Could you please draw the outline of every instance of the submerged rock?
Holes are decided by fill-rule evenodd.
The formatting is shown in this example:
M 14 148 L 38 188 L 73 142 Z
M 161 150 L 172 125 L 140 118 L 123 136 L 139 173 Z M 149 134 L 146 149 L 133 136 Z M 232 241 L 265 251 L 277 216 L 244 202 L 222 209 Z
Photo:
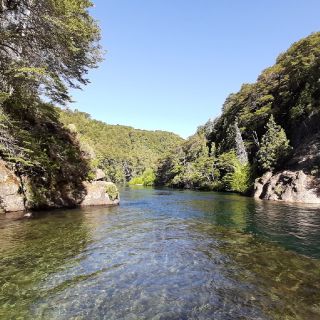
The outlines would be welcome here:
M 26 212 L 23 217 L 26 218 L 32 218 L 33 215 L 32 212 Z
M 318 184 L 316 178 L 306 174 L 301 170 L 296 171 L 286 170 L 281 172 L 273 174 L 272 172 L 267 172 L 260 178 L 256 179 L 254 187 L 254 198 L 259 199 L 291 202 L 307 203 L 320 204 L 320 194 Z

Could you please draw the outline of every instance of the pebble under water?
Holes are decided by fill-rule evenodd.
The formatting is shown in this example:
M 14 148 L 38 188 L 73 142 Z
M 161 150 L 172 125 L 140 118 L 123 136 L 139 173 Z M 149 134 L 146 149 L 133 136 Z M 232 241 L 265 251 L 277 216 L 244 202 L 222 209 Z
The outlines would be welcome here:
M 0 319 L 198 319 L 320 319 L 320 209 L 310 206 L 301 206 L 260 201 L 230 194 L 145 188 L 122 189 L 122 201 L 119 207 L 100 207 L 39 213 L 32 219 L 19 219 L 13 214 L 0 217 Z

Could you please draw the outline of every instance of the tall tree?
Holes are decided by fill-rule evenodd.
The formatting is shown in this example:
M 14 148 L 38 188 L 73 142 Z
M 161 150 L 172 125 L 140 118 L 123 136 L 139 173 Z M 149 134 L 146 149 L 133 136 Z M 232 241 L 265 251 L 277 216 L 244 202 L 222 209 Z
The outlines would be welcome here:
M 286 134 L 284 130 L 281 126 L 276 124 L 276 123 L 272 114 L 266 126 L 266 131 L 261 140 L 259 152 L 258 150 L 257 154 L 257 158 L 259 165 L 262 170 L 273 170 L 281 162 L 287 157 L 289 152 L 291 148 L 289 144 L 289 140 L 287 139 Z
M 29 92 L 39 95 L 45 95 L 53 100 L 62 104 L 70 100 L 67 87 L 77 88 L 89 82 L 86 76 L 88 69 L 96 66 L 101 57 L 101 51 L 98 42 L 100 38 L 100 30 L 93 18 L 89 14 L 88 9 L 94 5 L 90 0 L 1 0 L 0 5 L 0 86 L 1 97 L 6 97 L 24 88 Z

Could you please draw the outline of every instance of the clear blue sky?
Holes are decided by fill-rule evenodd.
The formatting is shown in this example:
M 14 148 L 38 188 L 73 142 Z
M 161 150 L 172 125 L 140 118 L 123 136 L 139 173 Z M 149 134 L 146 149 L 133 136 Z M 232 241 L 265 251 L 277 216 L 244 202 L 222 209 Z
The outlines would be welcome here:
M 314 0 L 158 0 L 94 0 L 95 7 L 91 12 L 99 22 L 102 29 L 102 44 L 107 53 L 99 69 L 90 72 L 91 83 L 81 91 L 72 91 L 75 102 L 71 107 L 90 113 L 92 117 L 112 124 L 122 124 L 144 129 L 156 129 L 172 131 L 186 137 L 194 133 L 197 127 L 220 113 L 222 104 L 229 93 L 238 91 L 242 83 L 255 81 L 261 71 L 274 63 L 276 57 L 294 42 L 314 31 L 320 31 L 320 0 Z

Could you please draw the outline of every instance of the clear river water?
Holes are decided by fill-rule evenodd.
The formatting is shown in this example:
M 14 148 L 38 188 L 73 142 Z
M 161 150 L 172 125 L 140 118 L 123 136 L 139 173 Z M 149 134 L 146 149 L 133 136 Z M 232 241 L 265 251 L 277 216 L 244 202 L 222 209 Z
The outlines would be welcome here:
M 14 215 L 0 216 L 0 319 L 169 319 L 308 319 L 320 319 L 320 209 L 312 207 L 260 201 L 230 194 L 145 188 L 122 189 L 122 201 L 119 207 L 99 207 L 38 213 L 33 219 L 20 219 Z

